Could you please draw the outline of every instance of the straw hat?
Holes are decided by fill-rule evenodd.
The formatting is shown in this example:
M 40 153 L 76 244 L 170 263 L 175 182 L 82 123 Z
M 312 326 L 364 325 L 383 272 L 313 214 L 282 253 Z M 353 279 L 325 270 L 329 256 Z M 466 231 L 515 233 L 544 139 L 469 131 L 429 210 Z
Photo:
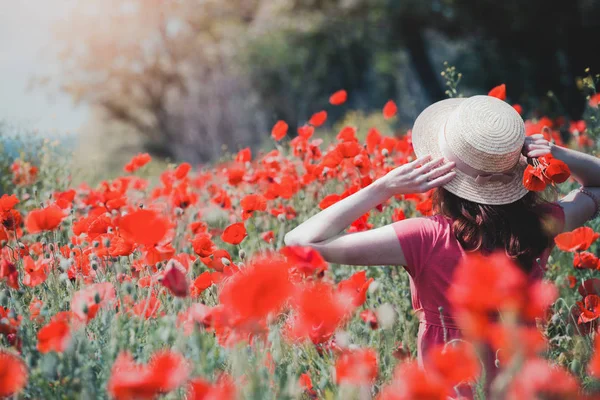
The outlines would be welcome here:
M 529 191 L 522 184 L 523 173 L 527 164 L 526 159 L 521 153 L 525 138 L 525 129 L 523 120 L 513 107 L 503 101 L 491 96 L 478 95 L 468 98 L 456 98 L 439 101 L 426 108 L 417 118 L 412 130 L 412 141 L 416 155 L 420 157 L 430 154 L 433 158 L 443 156 L 447 159 L 456 163 L 456 177 L 442 187 L 464 199 L 483 204 L 508 204 L 520 199 Z

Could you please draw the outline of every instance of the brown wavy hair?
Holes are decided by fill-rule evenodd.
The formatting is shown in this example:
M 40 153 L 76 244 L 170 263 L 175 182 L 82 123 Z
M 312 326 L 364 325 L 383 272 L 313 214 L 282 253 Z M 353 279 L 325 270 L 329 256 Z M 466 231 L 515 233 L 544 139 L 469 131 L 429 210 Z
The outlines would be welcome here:
M 544 199 L 536 192 L 530 192 L 521 199 L 509 204 L 501 205 L 491 205 L 481 204 L 463 199 L 440 187 L 433 194 L 433 206 L 435 211 L 452 219 L 453 233 L 465 251 L 480 251 L 486 254 L 502 248 L 524 271 L 529 272 L 537 262 L 537 259 L 552 242 L 554 234 L 547 224 L 547 218 L 551 210 L 551 203 Z

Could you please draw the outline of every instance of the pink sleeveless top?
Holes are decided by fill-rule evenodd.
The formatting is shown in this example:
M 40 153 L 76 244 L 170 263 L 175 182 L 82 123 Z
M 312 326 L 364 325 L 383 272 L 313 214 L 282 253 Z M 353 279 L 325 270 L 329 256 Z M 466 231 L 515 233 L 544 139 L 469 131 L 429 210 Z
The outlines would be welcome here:
M 460 332 L 452 315 L 452 311 L 445 294 L 451 283 L 454 270 L 465 253 L 452 231 L 452 222 L 450 218 L 440 215 L 430 217 L 412 218 L 396 222 L 392 224 L 406 259 L 406 269 L 409 275 L 413 309 L 417 312 L 420 322 L 418 334 L 418 354 L 419 364 L 423 366 L 423 358 L 432 346 L 444 343 L 444 330 L 440 314 L 442 314 L 444 327 L 446 328 L 446 341 L 460 338 Z M 547 215 L 553 218 L 553 232 L 561 232 L 564 226 L 564 213 L 562 207 L 555 203 L 549 203 Z M 539 264 L 531 272 L 531 279 L 539 279 L 543 277 L 547 261 L 553 247 L 548 247 L 541 256 Z M 493 368 L 493 360 L 486 360 L 485 364 L 491 364 Z M 493 375 L 493 371 L 487 370 L 488 376 Z M 486 365 L 486 370 L 491 367 Z

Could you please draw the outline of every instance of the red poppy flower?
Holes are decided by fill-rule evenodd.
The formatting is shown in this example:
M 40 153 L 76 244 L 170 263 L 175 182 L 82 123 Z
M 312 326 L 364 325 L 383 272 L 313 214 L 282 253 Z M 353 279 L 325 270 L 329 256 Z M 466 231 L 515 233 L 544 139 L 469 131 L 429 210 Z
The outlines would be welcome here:
M 165 236 L 169 228 L 169 223 L 167 219 L 154 210 L 139 209 L 121 218 L 119 222 L 119 228 L 122 235 L 128 240 L 135 243 L 148 246 L 152 246 L 159 243 Z
M 555 302 L 558 297 L 558 289 L 553 283 L 544 281 L 538 281 L 529 285 L 525 302 L 525 307 L 521 311 L 521 316 L 527 320 L 534 321 L 538 318 L 543 318 L 551 305 Z
M 547 341 L 541 331 L 536 327 L 518 326 L 517 328 L 502 324 L 492 324 L 487 327 L 487 339 L 492 348 L 495 352 L 502 368 L 513 362 L 514 357 L 518 357 L 528 359 L 539 356 L 547 350 Z
M 347 98 L 347 92 L 344 90 L 339 90 L 332 94 L 329 99 L 330 104 L 335 105 L 340 105 L 346 102 Z
M 18 280 L 19 274 L 15 264 L 9 261 L 4 258 L 0 258 L 0 279 L 7 278 L 7 282 L 8 286 L 14 289 L 19 289 L 19 284 Z
M 514 104 L 512 107 L 521 115 L 523 114 L 523 110 L 522 106 L 518 104 Z
M 507 398 L 512 399 L 534 399 L 541 398 L 564 399 L 574 399 L 580 397 L 578 381 L 564 369 L 556 365 L 551 365 L 547 360 L 541 359 L 531 359 L 526 361 L 524 365 L 515 376 L 510 386 L 507 394 Z
M 544 171 L 545 176 L 549 179 L 556 183 L 562 183 L 566 181 L 570 177 L 571 173 L 569 168 L 567 164 L 562 161 L 555 158 L 552 158 L 547 166 Z
M 37 349 L 42 353 L 47 353 L 51 351 L 62 353 L 70 343 L 71 337 L 71 333 L 69 321 L 64 318 L 56 318 L 40 329 L 37 336 L 38 340 Z
M 125 165 L 124 170 L 126 172 L 132 173 L 144 166 L 151 161 L 151 156 L 147 153 L 140 153 L 132 158 L 132 159 L 129 163 Z
M 356 350 L 348 350 L 343 352 L 336 362 L 335 369 L 336 383 L 340 384 L 365 385 L 369 385 L 376 379 L 378 372 L 378 364 L 376 352 L 371 349 L 360 349 Z
M 225 375 L 221 375 L 216 383 L 212 384 L 200 378 L 193 379 L 189 383 L 189 389 L 186 398 L 190 400 L 234 400 L 236 397 L 236 388 L 231 378 Z
M 280 120 L 273 126 L 272 130 L 271 135 L 274 140 L 278 141 L 282 139 L 287 134 L 288 128 L 288 124 L 284 121 Z
M 174 172 L 175 178 L 179 180 L 184 179 L 188 174 L 191 169 L 191 164 L 184 162 L 177 167 Z
M 599 318 L 600 316 L 600 296 L 594 294 L 585 296 L 583 303 L 578 301 L 577 303 L 581 312 L 579 316 L 578 322 L 579 324 L 591 322 Z
M 148 319 L 155 318 L 159 316 L 159 311 L 162 305 L 160 301 L 153 292 L 150 297 L 141 300 L 136 303 L 131 309 L 134 315 Z
M 365 303 L 366 299 L 366 293 L 370 284 L 375 280 L 372 278 L 366 279 L 366 271 L 362 270 L 354 274 L 349 278 L 338 283 L 338 291 L 349 299 L 354 307 L 358 307 Z
M 380 400 L 428 399 L 433 400 L 445 400 L 451 395 L 455 394 L 453 387 L 448 385 L 445 381 L 439 378 L 439 374 L 427 373 L 418 365 L 416 361 L 409 361 L 398 364 L 394 372 L 394 376 L 392 382 L 383 388 L 378 398 Z
M 50 231 L 55 229 L 59 226 L 65 215 L 61 208 L 55 205 L 50 206 L 42 209 L 37 209 L 30 211 L 25 220 L 25 226 L 29 233 L 35 233 L 45 231 Z
M 74 293 L 71 302 L 71 309 L 72 313 L 83 321 L 88 322 L 95 317 L 100 308 L 109 304 L 116 300 L 116 293 L 113 285 L 109 282 L 103 282 L 90 285 Z
M 378 324 L 377 315 L 371 310 L 366 309 L 368 310 L 364 310 L 360 313 L 360 317 L 372 330 L 378 329 L 379 325 Z
M 15 207 L 19 202 L 18 198 L 14 195 L 9 195 L 5 194 L 0 197 L 0 212 L 5 212 L 9 211 Z
M 346 298 L 339 295 L 338 291 L 334 290 L 334 287 L 326 283 L 320 282 L 308 283 L 300 287 L 293 298 L 292 303 L 295 314 L 288 319 L 285 330 L 286 336 L 293 340 L 298 340 L 309 339 L 315 344 L 323 343 L 329 340 L 335 332 L 345 321 L 348 316 L 354 308 Z
M 344 126 L 335 138 L 339 141 L 345 142 L 352 141 L 357 141 L 356 134 L 356 128 L 352 126 Z
M 486 315 L 500 310 L 507 309 L 517 310 L 522 308 L 525 300 L 525 293 L 527 282 L 526 276 L 505 254 L 498 252 L 486 257 L 478 253 L 469 254 L 460 262 L 454 272 L 453 282 L 448 291 L 448 297 L 454 308 Z M 483 286 L 481 282 L 487 282 Z
M 182 355 L 171 351 L 165 350 L 153 354 L 147 365 L 135 363 L 132 356 L 127 351 L 119 354 L 112 367 L 107 389 L 111 396 L 117 399 L 153 399 L 159 394 L 169 392 L 176 389 L 185 383 L 191 369 Z
M 242 208 L 242 216 L 244 220 L 245 220 L 252 216 L 255 211 L 266 211 L 266 199 L 261 195 L 252 194 L 246 196 L 241 200 L 240 205 Z
M 527 165 L 523 177 L 523 184 L 526 189 L 532 191 L 543 191 L 547 185 L 543 176 L 543 173 L 541 169 L 531 165 Z
M 228 280 L 223 287 L 219 296 L 220 303 L 230 314 L 235 325 L 247 328 L 267 319 L 271 315 L 279 312 L 292 293 L 293 286 L 289 278 L 289 266 L 282 259 L 263 257 L 252 261 L 252 263 Z
M 247 148 L 242 149 L 238 152 L 234 161 L 243 163 L 251 161 L 252 157 L 252 153 L 250 147 L 245 147 Z
M 390 100 L 384 105 L 383 110 L 383 116 L 387 119 L 389 119 L 393 117 L 397 114 L 397 107 L 394 101 Z
M 10 397 L 20 392 L 27 385 L 28 375 L 27 366 L 23 360 L 15 354 L 4 349 L 0 349 L 0 397 Z
M 205 271 L 198 276 L 191 284 L 191 293 L 192 297 L 196 297 L 200 295 L 200 294 L 214 283 L 212 273 L 208 271 Z
M 324 124 L 327 119 L 327 112 L 325 111 L 321 111 L 312 115 L 312 116 L 309 121 L 309 124 L 313 125 L 314 127 L 318 127 Z
M 209 235 L 205 233 L 201 233 L 196 235 L 192 241 L 192 246 L 195 253 L 201 257 L 207 257 L 214 253 L 217 248 L 211 240 Z
M 393 213 L 392 216 L 392 221 L 396 222 L 399 221 L 406 219 L 406 216 L 403 209 L 401 208 L 396 208 Z
M 180 268 L 175 262 L 171 262 L 169 267 L 166 271 L 160 283 L 167 288 L 174 296 L 179 297 L 186 297 L 188 294 L 188 284 L 186 275 L 184 270 L 182 266 Z
M 481 368 L 479 360 L 475 351 L 472 345 L 466 342 L 457 342 L 452 344 L 438 345 L 430 350 L 427 355 L 427 359 L 425 360 L 426 370 L 431 371 L 439 375 L 446 383 L 448 387 L 452 387 L 464 382 L 474 382 L 479 376 Z
M 331 169 L 338 167 L 343 160 L 344 158 L 338 147 L 336 147 L 324 155 L 321 162 L 324 167 L 327 167 Z
M 488 96 L 496 97 L 497 98 L 504 101 L 506 100 L 506 87 L 505 83 L 500 85 L 493 88 L 489 91 Z
M 39 285 L 46 281 L 47 275 L 49 271 L 49 260 L 45 259 L 39 259 L 35 262 L 29 255 L 23 257 L 23 265 L 25 272 L 23 279 L 23 283 L 25 286 L 34 287 Z
M 362 149 L 361 145 L 357 142 L 343 142 L 339 144 L 338 144 L 337 148 L 339 152 L 342 156 L 344 158 L 352 158 L 358 155 Z
M 380 143 L 381 143 L 382 137 L 378 130 L 375 128 L 371 128 L 368 132 L 366 138 L 367 151 L 372 154 Z
M 595 294 L 600 296 L 600 279 L 596 278 L 591 278 L 586 280 L 578 287 L 578 291 L 580 295 L 584 297 L 591 294 Z
M 313 136 L 314 132 L 314 127 L 310 125 L 306 125 L 302 126 L 297 129 L 299 139 L 300 138 L 302 138 L 307 140 L 311 138 Z
M 590 269 L 595 270 L 600 269 L 600 259 L 593 254 L 584 250 L 583 252 L 576 252 L 574 255 L 573 264 L 574 268 L 579 269 Z
M 555 237 L 555 243 L 560 250 L 571 252 L 582 251 L 587 250 L 590 246 L 600 235 L 592 230 L 590 227 L 580 227 L 570 232 L 565 232 L 560 234 Z
M 227 227 L 224 231 L 221 238 L 224 242 L 236 245 L 240 244 L 244 239 L 248 235 L 243 222 L 238 222 L 240 223 L 235 223 Z
M 261 237 L 265 242 L 270 243 L 273 241 L 274 237 L 274 233 L 271 229 L 270 231 L 264 232 L 261 235 Z
M 328 263 L 323 258 L 320 253 L 311 247 L 293 246 L 286 246 L 280 251 L 286 258 L 290 264 L 290 271 L 292 275 L 299 275 L 303 278 L 313 277 L 314 276 L 321 277 L 328 268 Z

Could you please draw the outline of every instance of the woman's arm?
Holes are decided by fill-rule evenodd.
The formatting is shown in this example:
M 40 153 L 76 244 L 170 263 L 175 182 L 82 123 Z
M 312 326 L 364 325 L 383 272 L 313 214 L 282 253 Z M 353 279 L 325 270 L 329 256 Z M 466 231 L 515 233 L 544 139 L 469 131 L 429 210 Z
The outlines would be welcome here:
M 572 177 L 584 187 L 598 198 L 600 198 L 600 158 L 590 155 L 568 148 L 555 145 L 547 141 L 542 134 L 537 134 L 526 138 L 526 142 L 524 148 L 524 154 L 530 157 L 539 157 L 548 154 L 566 163 L 569 167 Z M 595 212 L 596 208 L 596 204 L 588 195 L 578 192 L 572 192 L 560 200 L 559 202 L 565 213 L 565 225 L 564 230 L 569 231 L 581 226 L 591 218 Z
M 394 169 L 384 176 L 370 185 L 325 209 L 286 234 L 285 239 L 286 245 L 310 246 L 320 251 L 324 258 L 331 262 L 348 264 L 367 265 L 396 263 L 401 265 L 404 259 L 394 231 L 390 226 L 351 234 L 341 234 L 351 223 L 370 210 L 394 195 L 425 192 L 448 182 L 455 176 L 453 163 L 442 163 L 442 158 L 430 161 L 430 157 L 424 157 Z

